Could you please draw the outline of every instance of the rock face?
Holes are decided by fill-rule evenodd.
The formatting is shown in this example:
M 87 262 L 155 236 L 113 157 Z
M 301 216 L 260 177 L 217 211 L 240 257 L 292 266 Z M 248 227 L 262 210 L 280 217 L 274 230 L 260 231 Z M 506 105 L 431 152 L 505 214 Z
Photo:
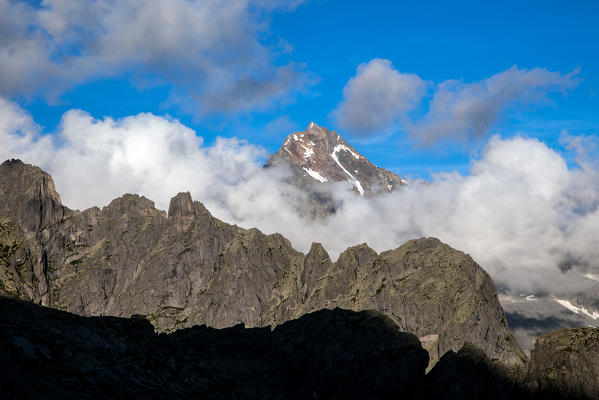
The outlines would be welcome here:
M 344 139 L 334 131 L 330 131 L 311 122 L 305 131 L 292 133 L 285 140 L 281 148 L 271 156 L 265 165 L 267 167 L 282 164 L 290 167 L 295 178 L 294 182 L 300 186 L 305 186 L 310 184 L 332 182 L 342 182 L 347 181 L 352 183 L 355 191 L 361 195 L 368 196 L 395 190 L 407 182 L 401 179 L 398 175 L 372 164 L 367 158 L 360 154 Z
M 45 305 L 49 305 L 49 289 L 47 281 L 47 270 L 48 262 L 44 244 L 49 239 L 51 227 L 55 226 L 63 218 L 64 210 L 58 194 L 55 190 L 52 178 L 37 167 L 29 166 L 26 169 L 20 160 L 9 160 L 0 165 L 0 226 L 0 231 L 8 235 L 8 242 L 3 245 L 5 260 L 12 258 L 12 262 L 8 262 L 11 277 L 7 281 L 8 285 L 13 286 L 12 292 L 20 297 L 24 296 L 34 301 Z M 7 241 L 3 236 L 0 242 Z M 4 247 L 10 244 L 10 248 Z
M 550 395 L 557 393 L 565 393 L 572 398 L 586 398 L 595 399 L 599 398 L 599 328 L 573 328 L 550 333 L 538 339 L 534 348 L 531 353 L 531 363 L 527 376 L 528 384 Z
M 215 219 L 201 203 L 192 201 L 190 193 L 181 193 L 172 199 L 168 214 L 155 208 L 151 200 L 134 195 L 124 195 L 103 208 L 73 211 L 57 203 L 58 195 L 51 191 L 30 190 L 31 186 L 52 188 L 51 177 L 34 167 L 13 160 L 0 166 L 3 185 L 0 189 L 0 204 L 8 204 L 0 214 L 0 243 L 1 293 L 33 301 L 78 314 L 92 316 L 109 315 L 127 317 L 136 314 L 144 315 L 159 331 L 166 332 L 201 324 L 222 328 L 242 323 L 250 327 L 278 325 L 319 309 L 340 307 L 353 310 L 375 309 L 385 314 L 404 331 L 417 335 L 431 355 L 431 366 L 448 350 L 459 350 L 465 342 L 471 342 L 493 359 L 512 365 L 522 364 L 524 356 L 508 329 L 490 277 L 468 255 L 453 249 L 434 238 L 413 240 L 394 250 L 378 254 L 364 244 L 349 248 L 333 263 L 321 244 L 313 244 L 307 256 L 294 250 L 288 240 L 278 234 L 266 235 L 255 229 L 244 230 Z M 44 207 L 23 209 L 21 205 L 35 202 Z M 30 179 L 24 188 L 11 186 L 25 178 Z
M 279 326 L 272 331 L 268 328 L 245 329 L 241 326 L 219 330 L 202 326 L 181 330 L 168 335 L 155 335 L 152 326 L 144 319 L 125 319 L 109 317 L 85 318 L 15 300 L 0 297 L 0 384 L 3 398 L 250 398 L 295 399 L 317 398 L 330 399 L 362 398 L 381 399 L 416 398 L 421 389 L 428 357 L 415 335 L 400 332 L 389 318 L 374 311 L 352 312 L 340 309 L 319 311 Z
M 18 160 L 11 160 L 3 163 L 0 167 L 0 195 L 3 200 L 0 204 L 0 212 L 14 216 L 19 222 L 24 232 L 39 232 L 58 222 L 62 219 L 64 211 L 61 202 L 60 197 L 56 191 L 51 177 L 43 172 L 37 167 L 23 168 L 23 163 Z
M 27 240 L 19 224 L 10 219 L 0 216 L 0 293 L 6 295 L 19 298 L 26 299 L 37 302 L 41 302 L 41 295 L 37 290 L 45 285 L 41 285 L 35 272 L 39 272 L 39 267 L 36 268 L 38 258 L 42 253 L 34 240 Z

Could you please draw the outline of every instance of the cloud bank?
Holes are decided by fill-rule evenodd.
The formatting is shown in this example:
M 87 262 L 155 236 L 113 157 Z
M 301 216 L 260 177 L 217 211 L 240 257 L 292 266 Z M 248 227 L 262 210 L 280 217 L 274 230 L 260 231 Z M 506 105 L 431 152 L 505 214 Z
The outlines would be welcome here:
M 279 232 L 288 237 L 298 250 L 307 251 L 313 241 L 321 242 L 334 258 L 348 246 L 366 242 L 378 251 L 395 248 L 411 238 L 435 236 L 456 248 L 467 252 L 489 272 L 495 281 L 518 290 L 537 292 L 579 290 L 584 287 L 576 271 L 599 272 L 599 248 L 593 239 L 599 237 L 599 167 L 581 152 L 579 168 L 569 169 L 561 155 L 536 139 L 493 137 L 480 157 L 472 161 L 469 176 L 452 173 L 436 176 L 432 184 L 413 184 L 397 192 L 367 200 L 355 195 L 342 183 L 331 190 L 339 207 L 337 214 L 323 221 L 305 220 L 302 211 L 303 194 L 284 182 L 285 171 L 260 168 L 266 154 L 263 149 L 235 139 L 218 139 L 213 145 L 205 146 L 195 132 L 175 120 L 150 114 L 140 114 L 117 120 L 107 118 L 99 120 L 80 110 L 66 112 L 55 136 L 45 136 L 30 115 L 13 103 L 0 99 L 0 159 L 17 158 L 40 166 L 52 175 L 66 206 L 80 209 L 96 205 L 102 206 L 126 192 L 142 193 L 166 210 L 170 197 L 181 191 L 190 191 L 194 199 L 202 201 L 216 217 L 246 227 L 257 227 L 267 233 Z M 571 148 L 585 150 L 594 139 L 563 134 L 563 143 Z
M 424 97 L 425 83 L 417 75 L 401 73 L 395 69 L 389 60 L 375 59 L 359 66 L 356 75 L 348 81 L 343 90 L 343 100 L 332 114 L 339 126 L 357 136 L 365 136 L 380 134 L 400 126 L 416 139 L 425 144 L 430 144 L 441 139 L 464 140 L 487 135 L 506 109 L 548 102 L 548 93 L 563 92 L 576 86 L 580 81 L 576 78 L 577 70 L 567 74 L 549 71 L 543 68 L 521 69 L 515 66 L 478 82 L 466 83 L 456 80 L 447 80 L 436 85 L 424 115 L 408 118 L 406 114 L 420 105 Z
M 24 1 L 3 1 L 0 5 L 0 93 L 10 97 L 15 95 L 56 97 L 65 91 L 91 79 L 122 76 L 130 73 L 140 86 L 167 83 L 174 85 L 171 101 L 187 103 L 191 100 L 197 113 L 228 113 L 265 108 L 278 101 L 285 101 L 286 97 L 309 82 L 310 78 L 301 64 L 276 65 L 274 51 L 259 40 L 268 32 L 268 15 L 276 10 L 286 11 L 295 8 L 302 1 L 224 0 L 196 1 L 192 0 L 43 0 L 38 7 Z

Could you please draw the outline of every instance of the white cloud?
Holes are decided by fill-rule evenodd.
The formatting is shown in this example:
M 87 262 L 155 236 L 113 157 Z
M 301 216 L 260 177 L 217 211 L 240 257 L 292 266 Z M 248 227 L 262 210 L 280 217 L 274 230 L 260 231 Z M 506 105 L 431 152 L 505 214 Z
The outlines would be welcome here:
M 515 66 L 478 82 L 466 83 L 456 80 L 447 80 L 435 86 L 433 97 L 427 105 L 428 111 L 421 117 L 407 116 L 408 112 L 417 108 L 423 100 L 425 84 L 417 75 L 400 73 L 395 69 L 389 60 L 374 59 L 368 63 L 359 65 L 356 75 L 349 80 L 343 90 L 343 101 L 333 113 L 339 127 L 358 136 L 376 135 L 394 129 L 400 126 L 421 142 L 429 144 L 440 139 L 462 140 L 487 135 L 496 122 L 500 119 L 502 112 L 511 107 L 547 103 L 547 94 L 558 91 L 565 91 L 577 85 L 579 81 L 576 77 L 577 70 L 567 74 L 552 72 L 542 68 L 520 69 Z
M 120 76 L 131 72 L 138 82 L 167 82 L 173 85 L 173 100 L 194 101 L 195 111 L 201 113 L 246 111 L 267 107 L 276 101 L 282 101 L 309 80 L 301 64 L 276 65 L 273 52 L 258 40 L 267 30 L 267 14 L 276 9 L 291 10 L 301 2 L 234 0 L 171 0 L 167 2 L 159 0 L 45 0 L 37 7 L 21 1 L 0 1 L 0 93 L 7 95 L 42 95 L 53 97 L 89 79 Z
M 190 191 L 194 199 L 202 201 L 214 215 L 228 222 L 247 227 L 257 227 L 268 233 L 279 232 L 287 236 L 298 250 L 307 251 L 312 241 L 321 242 L 335 257 L 348 246 L 366 242 L 378 251 L 395 248 L 410 239 L 423 236 L 435 236 L 456 248 L 469 253 L 499 282 L 524 291 L 565 291 L 582 288 L 576 274 L 561 272 L 559 267 L 569 266 L 595 273 L 599 273 L 599 248 L 593 239 L 599 237 L 599 170 L 594 163 L 581 164 L 580 168 L 568 168 L 560 155 L 538 140 L 519 137 L 507 139 L 493 137 L 480 157 L 472 162 L 469 176 L 453 173 L 438 175 L 431 184 L 413 184 L 397 192 L 366 200 L 348 190 L 350 185 L 338 184 L 333 192 L 339 208 L 336 214 L 324 221 L 310 221 L 301 217 L 302 193 L 284 182 L 284 171 L 263 169 L 260 164 L 265 155 L 264 149 L 233 139 L 218 139 L 214 145 L 205 146 L 192 130 L 174 120 L 149 114 L 141 114 L 117 120 L 98 120 L 83 111 L 69 111 L 63 117 L 55 141 L 40 134 L 40 129 L 27 113 L 11 102 L 0 99 L 0 159 L 17 158 L 40 166 L 52 174 L 65 205 L 76 208 L 103 205 L 126 192 L 144 194 L 165 210 L 171 196 L 180 191 Z M 583 140 L 570 136 L 568 143 L 579 143 Z
M 378 58 L 358 66 L 356 76 L 350 79 L 343 90 L 343 99 L 341 103 L 333 113 L 338 125 L 345 131 L 349 131 L 358 136 L 383 133 L 394 126 L 400 118 L 404 117 L 405 112 L 413 108 L 421 101 L 426 85 L 417 75 L 398 72 L 388 60 Z
M 424 117 L 408 128 L 411 134 L 424 142 L 430 143 L 442 138 L 458 139 L 459 140 L 483 136 L 487 134 L 500 117 L 502 111 L 513 106 L 547 102 L 547 93 L 567 90 L 577 85 L 576 71 L 565 75 L 558 72 L 552 72 L 543 68 L 523 69 L 514 66 L 506 70 L 494 75 L 481 81 L 467 84 L 454 80 L 449 80 L 439 84 L 432 100 L 429 104 L 429 111 Z

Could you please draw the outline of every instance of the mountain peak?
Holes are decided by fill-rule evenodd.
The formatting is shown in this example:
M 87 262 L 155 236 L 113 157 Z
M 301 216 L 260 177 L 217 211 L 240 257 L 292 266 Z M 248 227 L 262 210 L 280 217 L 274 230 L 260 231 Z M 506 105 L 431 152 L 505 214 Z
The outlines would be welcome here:
M 281 148 L 271 156 L 266 165 L 267 167 L 281 162 L 290 164 L 294 172 L 309 182 L 319 183 L 347 181 L 353 184 L 354 190 L 362 196 L 371 196 L 378 193 L 393 191 L 406 182 L 393 173 L 375 165 L 351 146 L 345 139 L 335 132 L 320 126 L 311 121 L 305 131 L 292 133 L 286 137 Z

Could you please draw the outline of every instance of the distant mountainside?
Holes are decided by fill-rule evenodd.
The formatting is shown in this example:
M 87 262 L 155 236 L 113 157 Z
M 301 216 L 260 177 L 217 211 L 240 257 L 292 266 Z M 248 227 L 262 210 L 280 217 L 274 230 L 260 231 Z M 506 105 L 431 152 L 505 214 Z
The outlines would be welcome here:
M 568 328 L 581 327 L 599 327 L 599 306 L 597 302 L 599 298 L 599 293 L 596 287 L 577 294 L 550 294 L 536 295 L 529 293 L 514 294 L 500 289 L 499 299 L 506 314 L 510 329 L 526 353 L 530 352 L 534 346 L 537 338 L 549 332 Z
M 387 315 L 402 330 L 416 335 L 430 354 L 431 366 L 449 350 L 459 350 L 467 341 L 483 350 L 490 358 L 511 365 L 523 364 L 525 357 L 510 332 L 489 275 L 468 256 L 432 238 L 413 240 L 394 250 L 378 254 L 364 244 L 346 249 L 334 263 L 320 244 L 315 243 L 307 255 L 294 250 L 288 240 L 278 234 L 266 235 L 256 229 L 246 230 L 215 219 L 201 203 L 192 201 L 190 193 L 180 193 L 171 200 L 168 214 L 155 208 L 151 200 L 134 195 L 125 195 L 101 209 L 96 207 L 83 211 L 75 211 L 63 206 L 50 176 L 36 167 L 12 159 L 0 165 L 0 294 L 16 297 L 82 315 L 145 316 L 159 331 L 168 332 L 200 324 L 221 328 L 243 323 L 250 327 L 277 325 L 319 309 L 340 307 L 352 310 L 375 309 Z
M 467 400 L 596 399 L 599 395 L 599 382 L 595 374 L 599 366 L 599 329 L 575 329 L 556 332 L 539 339 L 528 364 L 513 371 L 493 362 L 480 350 L 467 343 L 457 352 L 450 351 L 425 375 L 428 356 L 416 336 L 401 332 L 389 317 L 374 311 L 320 310 L 285 323 L 274 328 L 246 328 L 241 325 L 223 329 L 200 326 L 179 330 L 167 335 L 154 333 L 152 325 L 144 318 L 84 317 L 0 296 L 0 385 L 3 399 L 125 398 L 180 399 L 194 398 L 227 399 L 436 399 Z
M 370 196 L 395 190 L 408 183 L 394 173 L 374 165 L 364 156 L 360 154 L 343 138 L 335 132 L 311 122 L 305 131 L 292 133 L 285 140 L 281 148 L 271 156 L 265 165 L 267 167 L 282 164 L 290 167 L 297 181 L 304 184 L 348 181 L 353 185 L 356 192 L 363 196 Z

